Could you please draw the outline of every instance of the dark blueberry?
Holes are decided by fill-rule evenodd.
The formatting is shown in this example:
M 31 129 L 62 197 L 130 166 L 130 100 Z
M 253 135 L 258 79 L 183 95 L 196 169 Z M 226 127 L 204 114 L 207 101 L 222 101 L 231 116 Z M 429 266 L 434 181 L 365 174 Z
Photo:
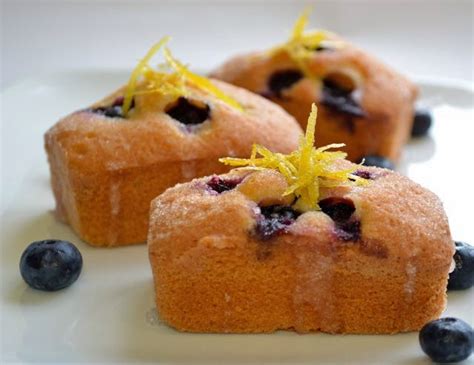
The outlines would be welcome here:
M 352 216 L 355 211 L 355 207 L 353 203 L 350 199 L 336 197 L 332 197 L 321 200 L 318 204 L 323 212 L 331 217 L 335 223 L 335 232 L 338 238 L 344 241 L 358 241 L 360 238 L 360 221 L 356 220 Z
M 322 211 L 331 217 L 334 221 L 338 222 L 347 221 L 355 211 L 355 207 L 353 203 L 350 199 L 334 197 L 330 198 L 327 198 L 320 201 L 319 205 Z
M 366 170 L 357 170 L 352 174 L 364 179 L 371 180 L 375 179 L 374 178 L 373 174 L 370 172 Z
M 415 111 L 415 112 L 412 129 L 411 134 L 414 137 L 418 137 L 425 136 L 428 132 L 431 126 L 432 122 L 432 118 L 431 113 L 427 110 L 419 109 Z
M 419 334 L 419 341 L 422 349 L 434 362 L 445 363 L 458 362 L 468 358 L 473 351 L 474 341 L 474 332 L 472 327 L 467 323 L 459 319 L 447 317 L 432 321 L 425 325 L 421 330 Z
M 207 186 L 212 190 L 220 194 L 220 193 L 234 189 L 236 186 L 242 182 L 242 178 L 235 178 L 223 179 L 218 176 L 214 176 L 207 182 Z
M 25 250 L 22 255 L 20 261 L 20 271 L 23 278 L 29 286 L 35 289 L 47 291 L 54 291 L 62 289 L 69 286 L 76 281 L 80 274 L 82 267 L 82 257 L 78 249 L 70 242 L 59 240 L 44 240 L 31 243 Z
M 357 117 L 363 117 L 366 115 L 359 104 L 353 99 L 352 94 L 352 90 L 347 89 L 340 86 L 333 81 L 329 79 L 323 79 L 322 96 L 321 103 L 326 106 L 335 110 L 342 113 Z
M 99 107 L 91 109 L 92 112 L 98 114 L 103 115 L 107 117 L 114 118 L 123 118 L 122 108 L 124 100 L 123 96 L 115 99 L 112 105 L 109 106 Z M 134 108 L 134 99 L 132 99 L 132 102 L 130 108 Z
M 465 243 L 461 242 L 455 242 L 456 247 L 456 251 L 454 255 L 455 266 L 454 271 L 450 273 L 449 278 L 448 285 L 448 289 L 453 290 L 457 290 L 468 289 L 474 285 L 474 247 Z
M 118 106 L 109 106 L 107 107 L 100 107 L 92 109 L 93 112 L 97 114 L 103 115 L 107 117 L 114 118 L 123 118 L 122 107 Z
M 341 240 L 347 242 L 352 241 L 354 242 L 359 241 L 361 234 L 360 221 L 356 220 L 351 220 L 346 222 L 336 222 L 336 226 L 335 231 L 337 237 Z
M 325 45 L 320 44 L 315 47 L 305 46 L 306 49 L 310 51 L 320 52 L 325 51 L 335 51 L 336 49 L 336 48 L 326 45 Z
M 393 162 L 386 158 L 381 156 L 375 155 L 368 155 L 363 158 L 364 162 L 363 161 L 363 165 L 368 166 L 373 166 L 387 169 L 392 170 L 394 170 L 395 166 Z
M 286 70 L 282 70 L 274 72 L 270 77 L 268 81 L 268 88 L 273 95 L 280 97 L 282 93 L 282 91 L 289 88 L 298 81 L 303 78 L 303 74 L 298 70 L 288 69 Z
M 270 205 L 272 206 L 260 207 L 260 214 L 257 219 L 256 233 L 261 240 L 268 240 L 277 235 L 286 233 L 288 226 L 295 222 L 300 213 L 293 210 L 290 206 L 276 205 Z
M 166 113 L 174 119 L 185 125 L 197 125 L 202 123 L 207 120 L 210 116 L 210 107 L 206 104 L 202 106 L 194 105 L 196 104 L 189 102 L 185 97 L 179 97 L 177 101 L 171 106 L 167 108 Z
M 325 51 L 334 51 L 334 48 L 332 48 L 325 46 L 320 45 L 315 48 L 314 47 L 314 51 L 318 52 Z

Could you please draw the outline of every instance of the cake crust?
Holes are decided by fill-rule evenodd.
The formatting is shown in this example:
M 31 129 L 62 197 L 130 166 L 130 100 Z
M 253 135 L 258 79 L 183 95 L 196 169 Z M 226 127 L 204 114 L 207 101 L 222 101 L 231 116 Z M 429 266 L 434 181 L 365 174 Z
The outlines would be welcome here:
M 144 242 L 146 239 L 150 201 L 170 186 L 201 176 L 228 171 L 228 167 L 218 163 L 218 158 L 225 155 L 244 156 L 249 155 L 253 143 L 260 143 L 275 151 L 290 152 L 297 144 L 301 131 L 296 121 L 278 106 L 247 91 L 213 79 L 214 84 L 241 104 L 245 111 L 237 110 L 220 100 L 197 88 L 193 89 L 191 101 L 210 106 L 210 119 L 190 129 L 164 112 L 177 98 L 156 93 L 141 94 L 134 97 L 135 106 L 126 119 L 117 119 L 94 113 L 94 109 L 111 105 L 124 94 L 124 87 L 87 109 L 72 114 L 62 119 L 45 134 L 45 144 L 51 171 L 51 181 L 57 205 L 56 211 L 59 218 L 70 224 L 82 239 L 93 245 L 112 246 Z

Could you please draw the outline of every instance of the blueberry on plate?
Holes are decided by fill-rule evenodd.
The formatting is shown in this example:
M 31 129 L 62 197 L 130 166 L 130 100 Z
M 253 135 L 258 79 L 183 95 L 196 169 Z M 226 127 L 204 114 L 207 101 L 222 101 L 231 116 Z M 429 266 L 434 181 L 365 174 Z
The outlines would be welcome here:
M 468 358 L 473 351 L 474 341 L 474 332 L 472 327 L 467 323 L 462 320 L 456 318 L 446 317 L 429 322 L 422 328 L 419 334 L 419 341 L 422 349 L 434 362 L 443 363 L 458 362 Z
M 364 159 L 363 165 L 368 166 L 372 166 L 394 170 L 395 167 L 393 162 L 386 158 L 381 156 L 375 155 L 368 155 L 363 158 L 363 161 Z
M 455 242 L 456 247 L 456 251 L 454 255 L 455 266 L 454 270 L 450 274 L 448 284 L 448 290 L 457 290 L 468 289 L 474 285 L 474 247 L 465 243 L 461 242 Z
M 419 109 L 415 111 L 412 129 L 411 133 L 412 137 L 418 137 L 425 136 L 428 132 L 431 126 L 432 122 L 432 118 L 431 113 L 427 110 L 423 109 Z
M 62 289 L 69 286 L 76 281 L 80 274 L 82 267 L 82 257 L 78 249 L 70 242 L 59 240 L 45 240 L 41 241 L 35 241 L 28 246 L 23 253 L 20 260 L 20 271 L 23 278 L 29 286 L 35 289 L 46 291 L 54 291 Z

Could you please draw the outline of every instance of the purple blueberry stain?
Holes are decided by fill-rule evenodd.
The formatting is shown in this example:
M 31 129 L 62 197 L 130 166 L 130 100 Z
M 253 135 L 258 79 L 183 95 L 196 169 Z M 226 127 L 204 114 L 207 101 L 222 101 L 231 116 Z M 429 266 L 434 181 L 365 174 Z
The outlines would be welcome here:
M 368 180 L 374 180 L 375 178 L 374 174 L 366 170 L 357 170 L 352 174 L 354 175 L 362 178 Z
M 124 100 L 124 96 L 120 96 L 116 98 L 113 103 L 112 106 L 123 106 Z M 131 107 L 133 107 L 132 104 L 134 104 L 134 99 L 132 99 L 132 102 Z
M 352 220 L 354 221 L 340 222 L 336 222 L 336 226 L 335 231 L 337 237 L 341 240 L 345 242 L 354 242 L 359 241 L 361 233 L 360 230 L 360 221 Z
M 360 221 L 354 218 L 353 214 L 355 211 L 354 203 L 349 199 L 346 198 L 332 197 L 324 199 L 319 202 L 319 206 L 324 213 L 331 217 L 335 224 L 335 235 L 341 240 L 345 242 L 353 241 L 354 242 L 360 240 L 361 232 L 360 225 Z
M 289 226 L 293 224 L 301 213 L 297 212 L 289 206 L 283 205 L 272 205 L 270 206 L 260 207 L 259 211 L 257 214 L 257 222 L 255 230 L 257 237 L 262 241 L 267 241 L 279 235 L 287 233 Z
M 228 178 L 224 179 L 218 176 L 213 176 L 206 184 L 207 188 L 213 193 L 221 194 L 222 193 L 226 191 L 232 190 L 238 185 L 242 182 L 243 179 L 239 177 L 232 178 Z
M 354 117 L 364 117 L 367 115 L 359 104 L 353 97 L 353 90 L 349 90 L 340 86 L 332 80 L 325 78 L 327 79 L 323 79 L 322 94 L 322 98 L 321 103 L 327 107 L 335 111 Z M 354 126 L 351 125 L 350 129 L 354 129 Z

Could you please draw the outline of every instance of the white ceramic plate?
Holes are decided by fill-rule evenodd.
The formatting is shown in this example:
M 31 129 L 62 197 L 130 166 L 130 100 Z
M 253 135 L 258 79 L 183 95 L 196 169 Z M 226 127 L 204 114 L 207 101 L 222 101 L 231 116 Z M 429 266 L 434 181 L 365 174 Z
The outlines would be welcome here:
M 4 362 L 81 363 L 137 363 L 146 362 L 179 363 L 342 363 L 365 364 L 370 363 L 425 364 L 430 363 L 419 348 L 417 333 L 388 336 L 339 336 L 323 334 L 300 335 L 290 332 L 280 332 L 268 335 L 215 335 L 179 333 L 158 322 L 154 310 L 152 278 L 145 245 L 113 249 L 92 248 L 79 240 L 69 227 L 55 221 L 50 211 L 55 206 L 49 185 L 49 174 L 43 146 L 43 133 L 61 116 L 85 106 L 107 94 L 126 80 L 129 72 L 105 72 L 98 70 L 57 74 L 26 81 L 7 90 L 3 95 L 2 147 L 1 262 L 1 358 Z M 409 142 L 400 170 L 438 194 L 444 202 L 449 217 L 454 238 L 474 243 L 472 183 L 472 140 L 474 133 L 473 87 L 462 83 L 436 80 L 421 80 L 422 102 L 433 108 L 435 123 L 429 137 Z M 29 242 L 47 238 L 62 238 L 76 243 L 84 258 L 84 267 L 80 279 L 69 288 L 55 293 L 46 293 L 30 289 L 21 278 L 18 267 L 20 255 Z M 445 314 L 462 318 L 474 325 L 473 311 L 474 289 L 449 293 L 449 304 Z

